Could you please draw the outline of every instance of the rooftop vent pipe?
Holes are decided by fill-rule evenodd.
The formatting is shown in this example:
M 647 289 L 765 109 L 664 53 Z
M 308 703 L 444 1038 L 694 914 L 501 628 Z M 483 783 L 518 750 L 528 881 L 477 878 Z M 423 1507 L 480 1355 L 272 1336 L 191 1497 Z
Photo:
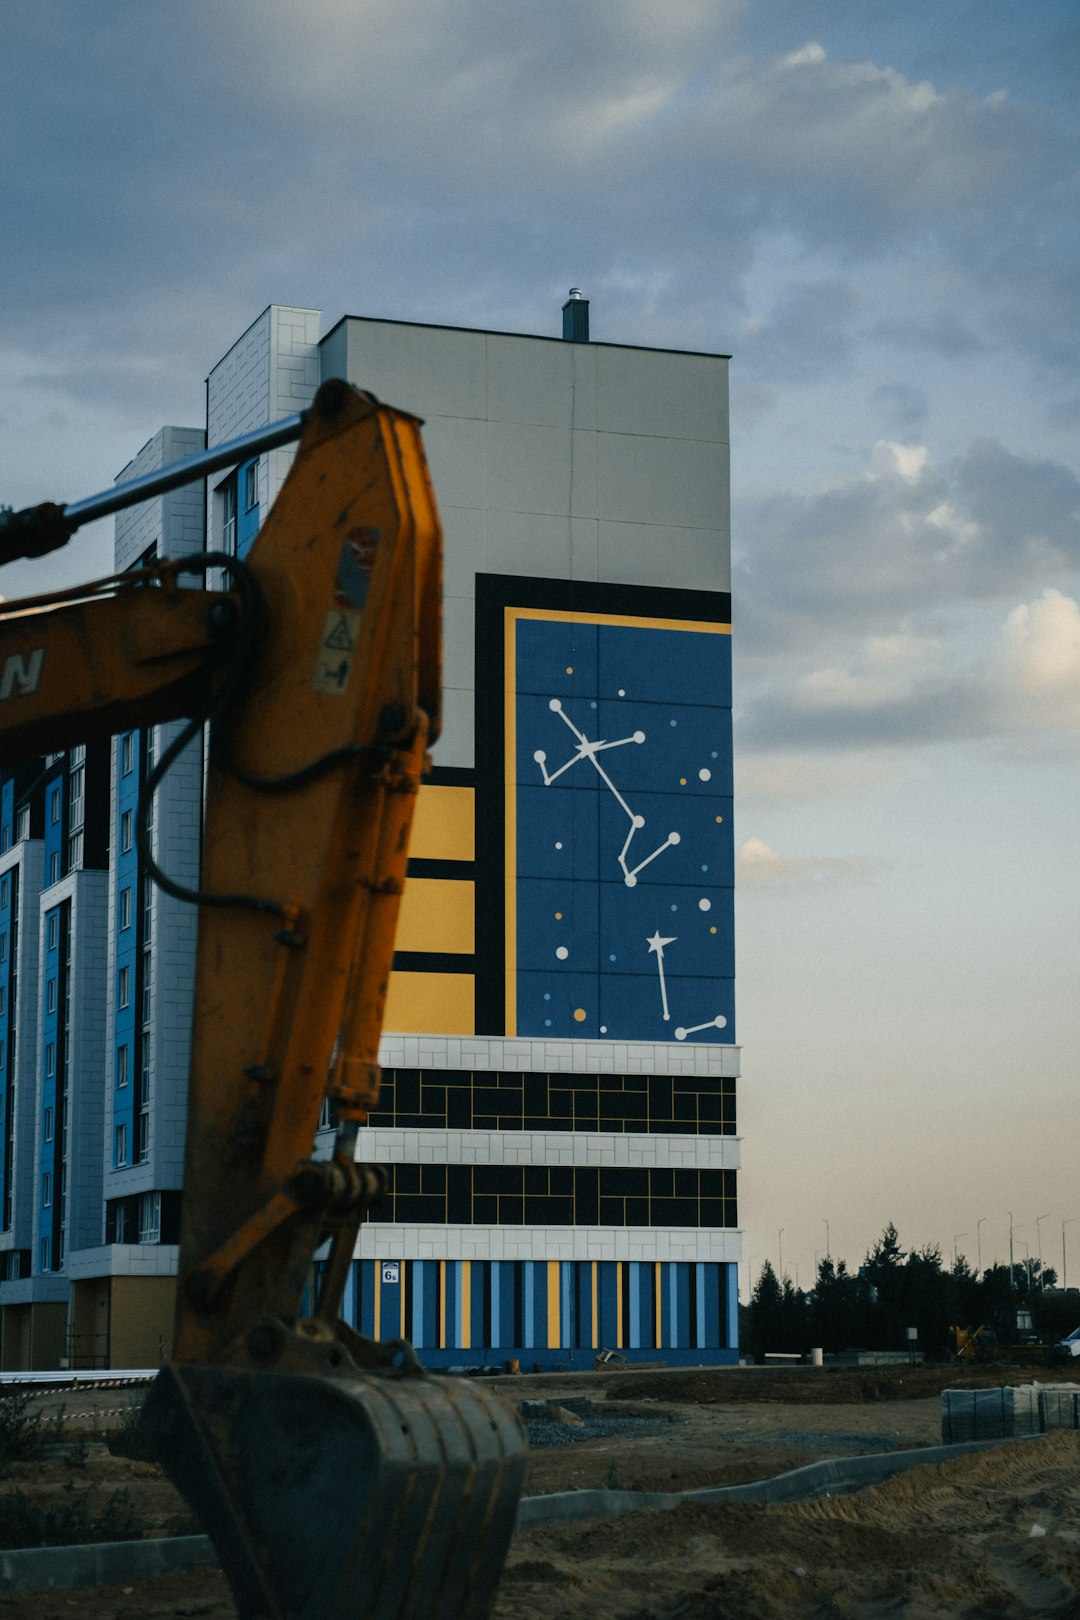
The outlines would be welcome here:
M 567 300 L 562 307 L 563 323 L 562 337 L 565 342 L 589 343 L 589 302 L 578 288 L 571 288 Z

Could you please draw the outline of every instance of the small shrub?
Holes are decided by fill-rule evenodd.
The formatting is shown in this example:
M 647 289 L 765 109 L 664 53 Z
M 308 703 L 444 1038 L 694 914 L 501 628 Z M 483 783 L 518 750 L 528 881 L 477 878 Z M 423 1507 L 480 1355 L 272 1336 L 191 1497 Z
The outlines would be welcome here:
M 93 1488 L 79 1492 L 70 1481 L 64 1488 L 61 1498 L 47 1505 L 39 1503 L 18 1490 L 0 1494 L 0 1547 L 7 1548 L 73 1545 L 89 1542 L 138 1539 L 143 1533 L 127 1489 L 114 1491 L 100 1507 L 93 1501 Z
M 65 1422 L 65 1413 L 63 1407 L 52 1417 L 47 1417 L 39 1407 L 35 1407 L 33 1395 L 23 1392 L 0 1395 L 0 1474 L 6 1472 L 14 1462 L 35 1458 L 45 1446 L 60 1440 Z

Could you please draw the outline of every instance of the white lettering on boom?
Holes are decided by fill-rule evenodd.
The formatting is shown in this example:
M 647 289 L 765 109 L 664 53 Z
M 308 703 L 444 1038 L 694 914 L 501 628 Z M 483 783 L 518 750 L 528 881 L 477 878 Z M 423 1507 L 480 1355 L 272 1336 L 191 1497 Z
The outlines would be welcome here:
M 44 648 L 37 648 L 30 653 L 28 662 L 24 662 L 23 657 L 17 654 L 11 655 L 5 660 L 0 678 L 0 702 L 9 699 L 16 687 L 20 696 L 30 695 L 36 692 L 44 659 Z

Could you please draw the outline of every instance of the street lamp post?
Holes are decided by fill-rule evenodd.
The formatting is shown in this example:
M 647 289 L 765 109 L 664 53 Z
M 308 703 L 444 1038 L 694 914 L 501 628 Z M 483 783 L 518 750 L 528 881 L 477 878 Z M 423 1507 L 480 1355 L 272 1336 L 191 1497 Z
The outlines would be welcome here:
M 783 1282 L 782 1240 L 782 1238 L 785 1228 L 779 1228 L 778 1233 L 779 1267 L 779 1280 L 782 1288 Z
M 982 1275 L 981 1252 L 981 1226 L 986 1221 L 986 1217 L 978 1218 L 977 1225 L 978 1266 L 979 1275 Z
M 1062 1221 L 1062 1289 L 1067 1288 L 1067 1267 L 1066 1246 L 1065 1227 L 1078 1218 L 1072 1217 Z
M 830 1237 L 830 1223 L 827 1218 L 823 1218 L 823 1223 L 826 1228 L 826 1258 L 831 1260 Z
M 1049 1213 L 1039 1216 L 1036 1221 L 1037 1229 L 1037 1251 L 1039 1263 L 1039 1271 L 1040 1289 L 1043 1285 L 1042 1278 L 1043 1267 L 1042 1262 L 1041 1237 L 1041 1220 L 1049 1218 L 1050 1211 Z
M 1015 1292 L 1014 1265 L 1014 1243 L 1013 1238 L 1015 1230 L 1022 1229 L 1022 1222 L 1020 1227 L 1014 1226 L 1013 1215 L 1010 1210 L 1009 1214 L 1009 1264 L 1010 1290 Z

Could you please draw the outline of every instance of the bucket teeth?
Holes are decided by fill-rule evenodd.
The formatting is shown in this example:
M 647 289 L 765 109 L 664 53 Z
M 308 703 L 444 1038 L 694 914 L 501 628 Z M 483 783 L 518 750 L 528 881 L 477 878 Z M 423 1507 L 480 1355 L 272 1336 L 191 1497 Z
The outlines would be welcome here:
M 526 1441 L 518 1418 L 504 1402 L 473 1382 L 396 1372 L 305 1374 L 171 1364 L 156 1378 L 145 1411 L 170 1478 L 203 1521 L 230 1579 L 241 1620 L 481 1620 L 490 1612 L 513 1529 L 524 1476 Z

